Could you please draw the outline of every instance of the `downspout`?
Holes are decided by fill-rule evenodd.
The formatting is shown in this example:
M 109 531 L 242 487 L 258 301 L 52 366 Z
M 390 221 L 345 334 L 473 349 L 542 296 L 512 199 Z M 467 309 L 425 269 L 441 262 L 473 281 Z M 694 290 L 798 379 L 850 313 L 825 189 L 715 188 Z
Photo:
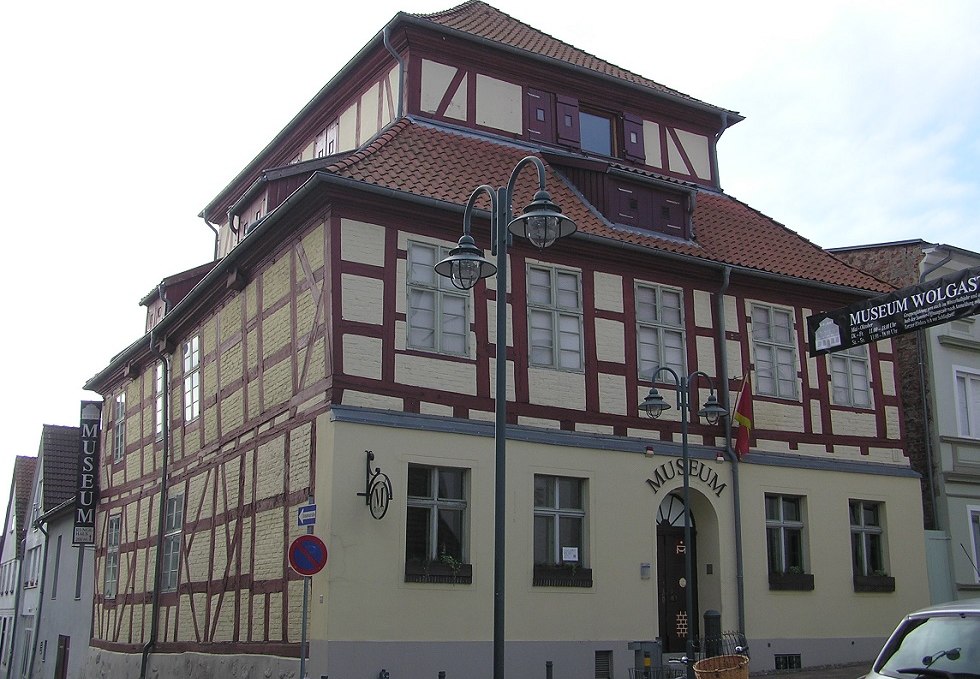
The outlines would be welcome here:
M 943 529 L 940 519 L 940 512 L 938 511 L 936 486 L 934 481 L 932 439 L 932 426 L 929 419 L 929 408 L 926 388 L 925 355 L 925 344 L 926 338 L 924 328 L 917 331 L 917 348 L 920 390 L 922 396 L 922 407 L 924 430 L 924 438 L 927 463 L 927 475 L 933 516 L 937 530 Z M 952 251 L 947 248 L 945 258 L 919 275 L 919 285 L 923 284 L 926 278 L 947 263 L 952 259 Z
M 39 632 L 41 625 L 41 616 L 44 598 L 44 586 L 49 545 L 48 534 L 44 527 L 41 526 L 40 520 L 36 520 L 32 525 L 44 535 L 44 546 L 41 567 L 39 576 L 38 595 L 38 602 L 35 614 L 35 621 L 32 639 L 32 644 L 31 655 L 28 667 L 27 677 L 33 677 L 33 669 L 39 642 Z
M 400 55 L 390 44 L 390 26 L 386 24 L 383 30 L 383 43 L 385 47 L 398 63 L 399 69 L 399 81 L 398 102 L 396 116 L 396 120 L 402 118 L 404 109 L 403 106 L 404 90 L 405 72 L 405 65 L 404 61 Z
M 170 383 L 170 367 L 169 358 L 156 347 L 154 329 L 150 330 L 150 351 L 161 361 L 163 382 L 162 403 L 162 454 L 160 499 L 152 597 L 151 602 L 151 625 L 149 639 L 143 647 L 140 672 L 140 679 L 146 679 L 149 655 L 157 643 L 159 628 L 160 589 L 163 555 L 162 544 L 165 527 L 167 500 L 167 485 L 169 454 L 170 420 L 169 405 Z M 165 300 L 162 282 L 159 287 L 160 297 Z
M 207 220 L 207 208 L 205 207 L 201 215 L 205 223 L 214 233 L 214 249 L 213 260 L 218 260 L 219 244 L 219 232 L 217 228 Z
M 745 636 L 745 611 L 742 527 L 740 505 L 739 463 L 732 448 L 731 417 L 725 417 L 725 458 L 732 463 L 733 507 L 736 560 L 737 603 L 738 631 Z M 722 405 L 730 414 L 730 390 L 728 386 L 728 372 L 724 296 L 730 284 L 731 267 L 726 265 L 722 271 L 723 282 L 715 297 L 716 324 L 720 349 L 719 371 L 725 382 L 726 389 L 719 389 L 723 399 Z
M 717 144 L 721 137 L 728 127 L 728 113 L 725 111 L 721 111 L 721 127 L 714 137 L 714 152 L 711 156 L 711 168 L 712 174 L 715 179 L 716 185 L 720 190 L 721 186 L 719 174 L 718 157 Z

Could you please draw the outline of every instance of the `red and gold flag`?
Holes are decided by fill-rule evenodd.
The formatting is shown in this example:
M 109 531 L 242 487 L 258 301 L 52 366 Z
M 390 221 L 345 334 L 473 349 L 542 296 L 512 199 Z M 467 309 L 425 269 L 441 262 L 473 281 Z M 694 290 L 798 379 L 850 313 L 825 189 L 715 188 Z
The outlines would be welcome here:
M 738 425 L 734 447 L 734 451 L 740 460 L 749 450 L 749 439 L 753 424 L 753 412 L 751 386 L 749 373 L 746 373 L 736 404 L 734 415 L 734 419 Z

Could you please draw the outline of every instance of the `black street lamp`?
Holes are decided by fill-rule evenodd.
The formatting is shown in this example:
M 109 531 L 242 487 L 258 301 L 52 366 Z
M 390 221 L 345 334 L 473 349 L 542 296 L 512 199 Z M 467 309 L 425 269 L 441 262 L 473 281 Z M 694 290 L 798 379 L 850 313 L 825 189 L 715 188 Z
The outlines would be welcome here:
M 504 679 L 505 544 L 506 396 L 506 301 L 507 290 L 506 253 L 510 234 L 523 236 L 540 249 L 548 247 L 558 239 L 576 232 L 576 224 L 560 212 L 545 189 L 546 173 L 543 162 L 533 155 L 522 159 L 514 168 L 506 187 L 494 188 L 485 184 L 477 187 L 471 194 L 464 209 L 463 234 L 448 256 L 434 266 L 436 273 L 449 278 L 456 288 L 469 290 L 481 279 L 497 275 L 496 307 L 495 456 L 494 539 L 493 664 L 493 679 Z M 491 204 L 491 251 L 496 263 L 488 261 L 471 236 L 471 217 L 475 203 L 481 193 L 489 196 Z M 532 201 L 517 218 L 512 217 L 512 203 L 515 184 L 520 172 L 526 164 L 533 164 L 537 170 L 539 188 Z
M 689 492 L 690 484 L 689 480 L 690 464 L 688 442 L 688 429 L 690 389 L 700 375 L 708 381 L 710 391 L 704 406 L 697 413 L 699 418 L 704 417 L 709 424 L 716 424 L 727 412 L 719 403 L 715 395 L 713 382 L 707 374 L 701 371 L 695 371 L 686 377 L 679 377 L 675 371 L 668 367 L 659 367 L 651 377 L 651 383 L 655 384 L 659 375 L 665 372 L 673 377 L 673 387 L 677 394 L 677 407 L 681 418 L 682 452 L 684 470 L 683 479 L 685 584 L 687 627 L 685 650 L 688 679 L 694 679 L 693 665 L 694 655 L 693 629 L 695 620 L 693 598 L 691 522 Z M 651 418 L 657 418 L 670 407 L 654 385 L 638 407 Z

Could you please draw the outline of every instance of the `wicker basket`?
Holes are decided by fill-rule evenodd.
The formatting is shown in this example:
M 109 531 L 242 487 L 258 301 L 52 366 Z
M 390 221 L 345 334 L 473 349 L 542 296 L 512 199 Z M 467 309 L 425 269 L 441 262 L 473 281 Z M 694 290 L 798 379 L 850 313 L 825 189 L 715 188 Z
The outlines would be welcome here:
M 722 655 L 701 660 L 695 663 L 693 667 L 697 679 L 749 679 L 749 660 L 746 656 L 738 655 Z

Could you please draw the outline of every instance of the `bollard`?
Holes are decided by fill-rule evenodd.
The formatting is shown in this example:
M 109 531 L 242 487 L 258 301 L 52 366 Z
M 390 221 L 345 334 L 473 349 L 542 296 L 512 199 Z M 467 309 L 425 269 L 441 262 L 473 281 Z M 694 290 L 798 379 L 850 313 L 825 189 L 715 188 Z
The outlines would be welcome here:
M 546 679 L 553 679 L 553 662 L 549 660 L 550 661 L 546 661 Z
M 721 617 L 719 612 L 714 610 L 707 610 L 704 614 L 704 635 L 705 657 L 715 657 L 723 654 L 722 643 Z

